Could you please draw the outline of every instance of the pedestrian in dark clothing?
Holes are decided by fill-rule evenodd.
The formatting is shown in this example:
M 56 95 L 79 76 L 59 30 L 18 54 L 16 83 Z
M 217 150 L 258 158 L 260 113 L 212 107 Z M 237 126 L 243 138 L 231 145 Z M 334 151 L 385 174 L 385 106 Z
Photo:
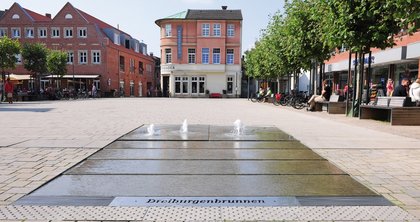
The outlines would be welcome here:
M 403 97 L 407 97 L 408 93 L 407 92 L 409 88 L 409 80 L 406 78 L 404 78 L 403 80 L 402 78 L 401 85 L 397 86 L 394 90 L 392 96 Z

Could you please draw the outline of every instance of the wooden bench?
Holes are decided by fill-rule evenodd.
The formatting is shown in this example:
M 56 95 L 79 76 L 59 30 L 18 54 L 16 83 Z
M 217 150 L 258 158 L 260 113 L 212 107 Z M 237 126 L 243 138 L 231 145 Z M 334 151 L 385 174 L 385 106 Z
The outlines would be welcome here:
M 406 101 L 407 102 L 405 97 L 378 97 L 377 100 L 376 105 L 361 105 L 360 110 L 359 119 L 370 119 L 388 121 L 392 125 L 420 125 L 420 107 L 407 107 Z
M 345 109 L 346 105 L 345 102 L 339 101 L 339 95 L 331 95 L 329 101 L 317 102 L 315 104 L 315 111 L 326 111 L 330 114 L 345 114 Z

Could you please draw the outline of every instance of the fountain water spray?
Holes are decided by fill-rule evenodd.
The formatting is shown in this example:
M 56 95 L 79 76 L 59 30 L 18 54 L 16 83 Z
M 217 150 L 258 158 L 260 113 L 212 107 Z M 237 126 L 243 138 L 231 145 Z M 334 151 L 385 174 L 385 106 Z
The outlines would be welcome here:
M 187 133 L 188 131 L 188 123 L 186 118 L 183 122 L 181 127 L 180 130 L 181 133 Z
M 234 123 L 233 126 L 234 124 L 234 129 L 233 133 L 238 136 L 243 134 L 245 126 L 244 128 L 244 126 L 241 121 L 242 120 L 237 119 Z

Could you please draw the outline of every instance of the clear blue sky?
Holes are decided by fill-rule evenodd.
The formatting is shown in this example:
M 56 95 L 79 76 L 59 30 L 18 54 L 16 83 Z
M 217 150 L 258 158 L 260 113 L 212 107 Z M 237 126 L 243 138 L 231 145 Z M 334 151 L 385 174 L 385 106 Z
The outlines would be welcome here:
M 259 0 L 261 1 L 247 0 L 118 0 L 114 1 L 106 0 L 70 0 L 69 2 L 78 8 L 116 27 L 119 25 L 120 29 L 128 33 L 134 37 L 145 42 L 148 46 L 148 52 L 154 52 L 156 56 L 160 56 L 159 44 L 160 38 L 159 33 L 159 29 L 153 21 L 188 9 L 219 9 L 223 5 L 227 5 L 229 9 L 241 9 L 243 16 L 243 29 L 242 38 L 244 51 L 252 46 L 259 35 L 261 29 L 265 28 L 269 20 L 269 16 L 279 10 L 283 10 L 284 0 Z M 0 0 L 0 10 L 8 9 L 15 1 L 23 7 L 41 14 L 50 13 L 55 16 L 68 0 Z

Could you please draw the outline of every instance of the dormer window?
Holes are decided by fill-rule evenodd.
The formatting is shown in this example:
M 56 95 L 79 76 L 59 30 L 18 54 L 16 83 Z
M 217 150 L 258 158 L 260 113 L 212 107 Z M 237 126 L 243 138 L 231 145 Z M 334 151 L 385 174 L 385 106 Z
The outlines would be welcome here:
M 12 17 L 12 19 L 17 19 L 15 20 L 20 19 L 20 16 L 18 14 L 14 14 Z
M 114 44 L 119 45 L 120 45 L 120 35 L 118 33 L 114 33 Z
M 70 14 L 66 14 L 65 17 L 65 19 L 73 19 L 73 16 Z

